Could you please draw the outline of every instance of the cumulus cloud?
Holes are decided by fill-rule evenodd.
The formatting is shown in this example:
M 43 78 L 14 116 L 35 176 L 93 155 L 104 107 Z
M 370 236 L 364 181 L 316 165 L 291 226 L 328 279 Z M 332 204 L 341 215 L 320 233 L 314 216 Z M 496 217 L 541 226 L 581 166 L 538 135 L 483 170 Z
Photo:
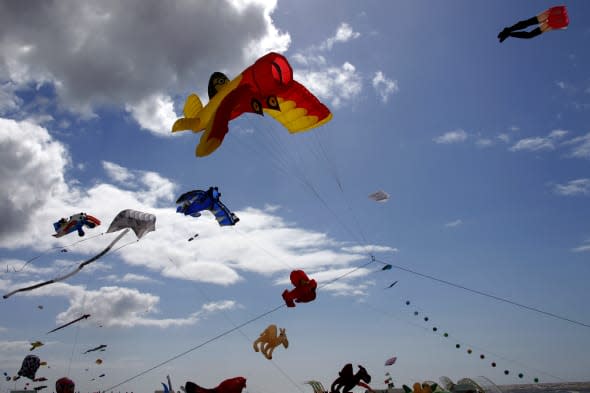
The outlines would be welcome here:
M 399 89 L 397 81 L 387 78 L 382 71 L 377 71 L 374 76 L 372 80 L 372 84 L 374 88 L 380 97 L 382 102 L 385 103 L 387 102 L 390 95 L 398 91 Z
M 571 157 L 578 158 L 583 158 L 590 159 L 590 133 L 585 134 L 585 135 L 573 138 L 565 142 L 564 141 L 564 145 L 573 146 L 569 154 Z
M 465 131 L 461 129 L 456 130 L 447 132 L 444 134 L 433 139 L 434 142 L 438 144 L 448 144 L 464 142 L 468 136 Z
M 91 116 L 95 107 L 102 105 L 126 106 L 142 127 L 156 133 L 163 133 L 162 123 L 170 117 L 171 102 L 167 95 L 184 92 L 188 88 L 204 85 L 212 69 L 236 73 L 261 55 L 271 50 L 285 52 L 291 43 L 289 34 L 278 30 L 271 19 L 277 4 L 276 0 L 219 0 L 213 6 L 206 2 L 180 2 L 171 6 L 156 0 L 131 0 L 125 4 L 110 0 L 98 2 L 68 0 L 46 4 L 42 7 L 29 3 L 3 2 L 0 6 L 0 80 L 9 80 L 18 87 L 48 83 L 55 87 L 58 99 L 64 108 Z M 31 29 L 19 22 L 23 20 L 37 28 Z M 10 99 L 0 97 L 0 101 L 10 105 Z
M 335 43 L 341 43 L 346 42 L 359 37 L 360 33 L 354 31 L 350 25 L 346 23 L 341 23 L 338 28 L 334 36 L 330 37 L 324 42 L 320 46 L 320 50 L 326 50 L 324 49 L 331 50 Z
M 168 96 L 160 94 L 154 94 L 144 98 L 134 104 L 127 104 L 126 108 L 141 127 L 157 135 L 164 136 L 171 136 L 171 126 L 177 118 L 172 99 Z
M 576 179 L 564 184 L 559 184 L 555 185 L 554 190 L 557 194 L 569 196 L 580 195 L 590 195 L 590 178 L 579 178 L 581 179 Z
M 340 66 L 324 65 L 320 67 L 316 66 L 323 62 L 321 57 L 304 57 L 301 55 L 296 58 L 312 66 L 306 69 L 298 69 L 295 73 L 295 79 L 307 87 L 316 95 L 321 99 L 326 99 L 330 101 L 332 106 L 339 107 L 352 100 L 362 92 L 362 77 L 357 70 L 355 66 L 348 62 L 346 62 Z
M 556 147 L 557 140 L 562 138 L 569 132 L 564 130 L 553 130 L 545 137 L 532 137 L 521 139 L 514 144 L 514 145 L 510 147 L 509 151 L 531 151 L 554 150 Z

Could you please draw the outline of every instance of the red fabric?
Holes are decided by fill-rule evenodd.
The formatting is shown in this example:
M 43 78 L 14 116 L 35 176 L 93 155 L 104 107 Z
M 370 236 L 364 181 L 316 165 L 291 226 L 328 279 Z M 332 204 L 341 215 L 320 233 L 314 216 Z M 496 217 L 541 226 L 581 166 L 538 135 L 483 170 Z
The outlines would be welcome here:
M 192 382 L 188 381 L 185 385 L 185 389 L 187 393 L 241 393 L 242 389 L 246 387 L 246 378 L 242 377 L 237 377 L 223 380 L 217 387 L 210 389 L 202 387 Z
M 561 29 L 566 28 L 569 24 L 569 19 L 566 6 L 555 6 L 547 10 L 549 14 L 547 21 L 548 26 L 554 29 Z
M 292 291 L 285 290 L 282 295 L 285 302 L 288 307 L 295 307 L 295 302 L 300 303 L 306 303 L 315 300 L 316 296 L 317 283 L 314 279 L 310 279 L 303 270 L 293 270 L 290 275 L 290 280 L 295 287 Z

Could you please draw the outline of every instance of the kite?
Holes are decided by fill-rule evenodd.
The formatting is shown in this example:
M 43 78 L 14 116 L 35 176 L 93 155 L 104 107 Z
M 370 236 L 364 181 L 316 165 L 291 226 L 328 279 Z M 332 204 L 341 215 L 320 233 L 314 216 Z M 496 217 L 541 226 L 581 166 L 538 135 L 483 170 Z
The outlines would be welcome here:
M 104 344 L 102 344 L 96 347 L 85 351 L 85 352 L 82 353 L 85 354 L 95 351 L 102 350 L 108 346 Z
M 439 392 L 441 391 L 438 386 L 438 384 L 434 383 L 429 384 L 428 382 L 425 382 L 421 384 L 417 382 L 413 384 L 413 389 L 409 388 L 406 384 L 402 386 L 405 393 L 432 393 L 436 391 Z
M 373 193 L 368 196 L 371 199 L 377 202 L 386 202 L 390 198 L 389 194 L 383 191 L 379 190 L 379 191 Z
M 156 215 L 151 214 L 129 209 L 127 209 L 118 213 L 108 228 L 107 233 L 115 232 L 125 228 L 131 228 L 134 232 L 139 240 L 146 234 L 155 230 Z
M 59 379 L 58 379 L 55 384 L 55 389 L 56 393 L 73 393 L 75 389 L 75 383 L 71 380 L 69 378 L 63 377 Z
M 394 281 L 393 283 L 389 285 L 386 289 L 392 288 L 392 287 L 398 283 L 398 281 Z
M 41 310 L 44 308 L 43 305 L 38 305 L 37 308 Z
M 56 232 L 53 236 L 58 238 L 77 230 L 79 236 L 81 237 L 85 235 L 83 228 L 85 225 L 89 228 L 94 228 L 101 224 L 100 220 L 92 216 L 85 213 L 81 213 L 70 216 L 69 219 L 63 218 L 53 224 L 54 228 Z
M 78 318 L 60 326 L 46 333 L 48 334 L 56 331 L 66 327 L 72 324 L 82 320 L 82 319 L 86 319 L 90 317 L 92 315 L 88 314 L 84 314 L 84 315 Z
M 94 362 L 98 365 L 102 364 L 103 363 L 102 359 L 98 358 L 100 359 L 98 359 Z
M 392 269 L 392 265 L 391 264 L 387 264 L 383 266 L 381 270 L 385 271 L 386 270 L 390 270 Z
M 2 296 L 5 299 L 19 292 L 29 291 L 35 289 L 57 282 L 62 281 L 74 275 L 83 269 L 87 265 L 97 260 L 109 252 L 114 245 L 130 230 L 126 229 L 125 231 L 120 234 L 102 251 L 98 254 L 91 258 L 81 263 L 77 268 L 63 276 L 59 277 L 43 282 L 35 284 L 31 286 L 21 288 L 13 291 Z
M 185 385 L 185 389 L 186 393 L 240 393 L 246 386 L 246 378 L 240 376 L 224 380 L 217 387 L 209 389 L 201 387 L 198 385 L 188 380 Z
M 499 42 L 502 42 L 509 37 L 528 39 L 535 37 L 545 32 L 553 30 L 566 29 L 569 24 L 569 18 L 566 6 L 561 5 L 552 7 L 542 12 L 535 16 L 525 20 L 522 20 L 511 26 L 503 29 L 498 35 Z M 539 26 L 530 31 L 518 31 L 534 25 L 539 25 Z
M 397 359 L 397 357 L 393 357 L 391 358 L 390 358 L 386 360 L 384 365 L 386 366 L 390 366 L 394 364 L 395 364 L 395 363 Z
M 204 108 L 199 97 L 195 93 L 188 96 L 183 110 L 184 117 L 176 121 L 172 127 L 172 132 L 190 130 L 196 133 L 204 131 L 196 150 L 196 156 L 203 157 L 211 154 L 219 147 L 228 131 L 228 122 L 247 112 L 263 115 L 264 111 L 283 125 L 291 134 L 304 131 L 326 124 L 332 117 L 330 110 L 323 104 L 305 87 L 293 79 L 292 67 L 284 56 L 271 52 L 262 57 L 231 81 L 222 73 L 216 72 L 210 77 L 208 91 L 210 100 Z
M 21 367 L 17 374 L 18 374 L 18 378 L 22 376 L 26 377 L 33 381 L 35 380 L 35 375 L 37 371 L 40 366 L 40 360 L 38 356 L 32 355 L 27 355 L 23 360 Z
M 279 334 L 277 334 L 277 325 L 271 324 L 261 333 L 259 338 L 253 342 L 253 347 L 255 352 L 261 352 L 268 360 L 272 359 L 272 354 L 275 348 L 281 344 L 287 349 L 289 344 L 286 334 L 286 328 L 279 328 Z
M 314 392 L 315 393 L 326 393 L 326 391 L 322 383 L 318 381 L 312 380 L 304 382 L 305 384 L 309 384 L 312 388 Z
M 107 374 L 102 373 L 104 374 L 100 374 L 99 377 L 100 378 L 105 376 Z
M 34 382 L 40 382 L 47 381 L 47 378 L 45 377 L 38 377 L 40 378 L 35 378 Z
M 301 303 L 306 303 L 315 300 L 316 296 L 317 283 L 314 279 L 310 279 L 303 270 L 295 270 L 290 273 L 290 277 L 291 283 L 296 287 L 290 291 L 286 289 L 282 294 L 283 299 L 288 307 L 296 307 L 294 302 Z
M 30 351 L 31 351 L 44 345 L 43 343 L 39 341 L 35 341 L 30 344 L 31 346 Z
M 199 217 L 201 211 L 208 210 L 214 215 L 220 226 L 226 226 L 235 225 L 240 219 L 224 205 L 220 200 L 221 193 L 219 192 L 217 187 L 210 187 L 207 191 L 197 190 L 190 191 L 183 194 L 177 199 L 176 203 L 179 204 L 176 211 L 185 215 L 189 215 L 195 217 Z
M 200 235 L 198 233 L 188 239 L 189 242 L 194 240 L 195 239 Z
M 353 367 L 351 363 L 347 363 L 342 369 L 339 373 L 339 377 L 333 382 L 331 386 L 330 393 L 345 393 L 349 392 L 362 381 L 366 383 L 371 383 L 371 377 L 363 366 L 359 365 L 358 364 L 359 370 L 356 374 L 353 374 Z M 342 389 L 342 392 L 339 391 Z
M 35 387 L 34 386 L 33 390 L 38 391 L 43 390 L 41 389 L 47 388 L 47 385 L 43 385 Z

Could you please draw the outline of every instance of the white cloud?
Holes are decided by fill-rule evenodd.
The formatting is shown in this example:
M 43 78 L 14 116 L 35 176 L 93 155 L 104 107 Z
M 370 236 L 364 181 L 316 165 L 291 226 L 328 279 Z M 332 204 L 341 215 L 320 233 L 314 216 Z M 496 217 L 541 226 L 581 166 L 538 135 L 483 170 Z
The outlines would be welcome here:
M 486 138 L 483 138 L 479 139 L 475 142 L 478 147 L 480 147 L 484 148 L 493 146 L 494 143 L 493 140 Z
M 510 141 L 510 136 L 508 134 L 502 133 L 503 134 L 499 134 L 497 137 L 499 140 L 505 143 L 509 143 Z
M 27 351 L 30 347 L 30 342 L 26 341 L 0 341 L 0 352 L 22 352 Z
M 589 252 L 590 250 L 590 244 L 585 244 L 583 245 L 572 249 L 573 252 Z
M 590 195 L 590 179 L 586 178 L 579 178 L 581 179 L 572 180 L 565 184 L 557 184 L 554 189 L 557 194 L 569 196 L 576 195 Z
M 327 99 L 331 101 L 332 106 L 339 107 L 352 100 L 362 92 L 362 78 L 353 65 L 347 62 L 340 66 L 326 66 L 322 68 L 317 67 L 306 69 L 298 69 L 295 73 L 295 79 L 310 89 L 319 98 Z M 309 64 L 317 64 L 322 61 L 316 57 L 310 58 L 309 56 L 303 57 L 299 56 L 301 60 Z
M 433 139 L 434 142 L 438 144 L 447 144 L 458 143 L 462 142 L 466 140 L 468 136 L 466 132 L 460 128 L 456 130 L 447 132 L 444 134 Z
M 518 141 L 514 145 L 510 147 L 509 151 L 531 151 L 554 150 L 556 147 L 556 141 L 564 137 L 569 131 L 557 129 L 552 131 L 545 137 L 531 137 L 522 139 Z
M 0 56 L 0 80 L 9 81 L 19 88 L 31 85 L 52 84 L 62 108 L 92 117 L 95 108 L 104 105 L 127 106 L 142 127 L 156 133 L 167 134 L 169 125 L 161 126 L 171 115 L 169 95 L 173 96 L 201 83 L 203 76 L 210 74 L 212 66 L 235 74 L 261 55 L 272 50 L 282 52 L 288 49 L 291 39 L 288 33 L 279 31 L 273 22 L 272 15 L 277 6 L 277 0 L 218 0 L 213 8 L 208 2 L 182 2 L 170 7 L 157 0 L 131 0 L 124 4 L 110 1 L 94 3 L 67 0 L 40 7 L 30 4 L 3 7 L 0 16 L 0 36 L 4 37 Z M 15 106 L 10 95 L 0 99 L 8 109 Z M 36 29 L 30 29 L 22 24 L 21 20 L 27 20 Z M 139 9 L 143 12 L 128 13 L 128 9 Z M 155 108 L 153 113 L 147 113 L 149 108 Z
M 127 183 L 133 179 L 134 177 L 130 171 L 123 167 L 112 162 L 102 161 L 102 165 L 105 170 L 110 178 L 118 183 L 123 183 L 123 184 Z
M 335 35 L 329 38 L 323 43 L 320 46 L 320 50 L 328 50 L 332 49 L 333 45 L 336 43 L 343 43 L 358 38 L 360 35 L 360 33 L 354 31 L 350 25 L 346 23 L 341 23 L 336 32 Z
M 382 103 L 386 103 L 390 95 L 398 91 L 399 89 L 397 81 L 386 78 L 382 71 L 377 71 L 374 76 L 372 80 L 372 84 L 374 88 L 381 98 Z
M 445 227 L 457 227 L 461 225 L 463 223 L 461 219 L 458 219 L 453 221 L 445 223 Z
M 590 159 L 590 133 L 585 134 L 585 135 L 573 138 L 565 142 L 564 141 L 564 145 L 571 145 L 573 146 L 570 152 L 570 157 L 581 158 L 585 158 Z
M 171 129 L 172 125 L 177 118 L 177 116 L 174 110 L 174 105 L 172 100 L 169 96 L 165 96 L 161 94 L 154 94 L 144 98 L 135 104 L 127 104 L 126 109 L 139 124 L 143 128 L 157 135 L 164 136 L 172 136 Z

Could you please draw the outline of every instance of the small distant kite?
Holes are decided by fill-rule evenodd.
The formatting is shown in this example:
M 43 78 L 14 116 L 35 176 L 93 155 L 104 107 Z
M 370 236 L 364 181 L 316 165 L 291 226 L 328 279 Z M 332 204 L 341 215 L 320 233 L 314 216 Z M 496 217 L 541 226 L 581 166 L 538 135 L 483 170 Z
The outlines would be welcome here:
M 397 284 L 398 282 L 399 281 L 395 281 L 387 287 L 384 289 L 388 289 L 391 288 Z
M 95 363 L 98 365 L 102 364 L 103 363 L 102 359 L 98 358 L 100 359 L 96 359 Z
M 37 382 L 40 382 L 47 381 L 47 378 L 45 377 L 40 377 L 38 378 L 37 378 L 33 381 Z
M 41 310 L 43 310 L 44 306 L 42 305 L 38 305 L 37 308 Z
M 82 319 L 86 319 L 90 317 L 92 315 L 88 314 L 84 314 L 84 315 L 78 318 L 60 326 L 48 332 L 47 334 L 51 333 L 66 327 L 75 323 L 82 320 Z
M 351 363 L 347 363 L 342 369 L 339 373 L 339 377 L 333 382 L 330 389 L 330 393 L 345 393 L 349 392 L 362 381 L 362 382 L 369 383 L 371 382 L 371 377 L 363 366 L 359 365 L 358 364 L 359 370 L 357 373 L 353 373 L 353 367 Z
M 81 237 L 85 235 L 83 228 L 85 226 L 89 228 L 94 228 L 101 224 L 100 220 L 92 216 L 85 213 L 81 213 L 70 216 L 69 219 L 63 218 L 53 224 L 54 228 L 56 232 L 53 236 L 58 238 L 75 231 L 77 231 L 79 236 Z
M 108 346 L 104 344 L 102 344 L 98 346 L 91 349 L 85 351 L 85 352 L 82 353 L 85 354 L 96 351 L 103 350 Z
M 306 303 L 315 300 L 316 296 L 317 283 L 314 279 L 310 279 L 303 270 L 295 270 L 290 273 L 290 280 L 295 288 L 290 291 L 286 289 L 282 294 L 283 299 L 288 307 L 295 307 L 295 303 Z
M 503 42 L 506 38 L 510 37 L 526 39 L 530 39 L 548 31 L 555 30 L 566 29 L 569 24 L 569 18 L 566 6 L 561 5 L 552 7 L 542 12 L 535 16 L 525 20 L 522 20 L 511 26 L 504 28 L 498 35 L 499 42 Z M 530 31 L 518 31 L 534 25 L 539 25 L 539 26 Z
M 192 241 L 198 237 L 199 235 L 197 232 L 196 234 L 189 238 L 188 240 L 189 242 Z
M 42 390 L 43 389 L 47 388 L 47 385 L 43 385 L 35 387 L 34 386 L 33 390 L 38 391 Z
M 392 357 L 388 359 L 387 359 L 384 364 L 386 366 L 390 366 L 394 364 L 395 364 L 395 363 L 397 359 L 397 357 Z
M 99 377 L 100 378 L 104 377 L 106 374 L 102 373 L 104 374 L 100 374 Z
M 261 333 L 259 338 L 253 342 L 253 347 L 255 352 L 261 352 L 268 360 L 272 359 L 272 354 L 275 348 L 282 344 L 286 348 L 288 348 L 289 344 L 286 334 L 286 328 L 279 328 L 279 331 L 277 333 L 277 325 L 271 324 Z
M 40 347 L 44 345 L 45 344 L 39 341 L 35 341 L 30 344 L 31 346 L 30 351 L 34 351 L 33 350 Z
M 390 195 L 387 193 L 381 190 L 378 191 L 373 193 L 368 196 L 371 199 L 377 202 L 385 202 L 390 199 Z
M 392 269 L 392 265 L 391 264 L 387 264 L 383 266 L 381 270 L 383 270 L 383 271 Z

